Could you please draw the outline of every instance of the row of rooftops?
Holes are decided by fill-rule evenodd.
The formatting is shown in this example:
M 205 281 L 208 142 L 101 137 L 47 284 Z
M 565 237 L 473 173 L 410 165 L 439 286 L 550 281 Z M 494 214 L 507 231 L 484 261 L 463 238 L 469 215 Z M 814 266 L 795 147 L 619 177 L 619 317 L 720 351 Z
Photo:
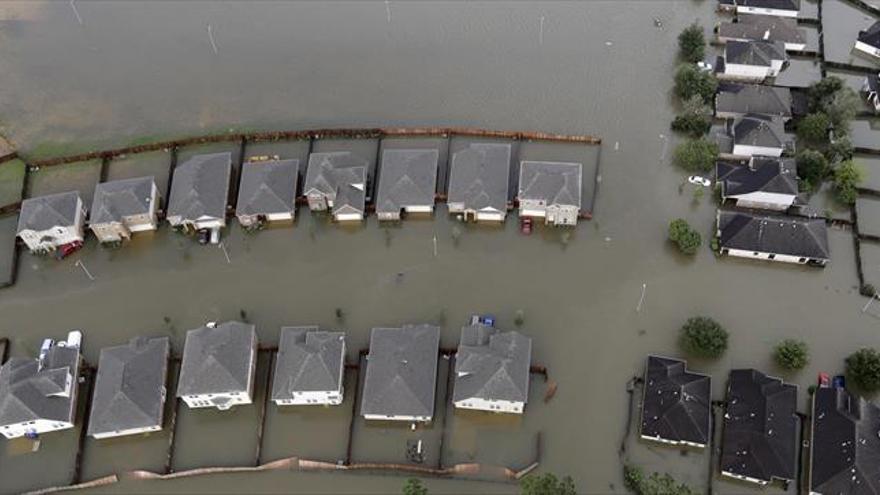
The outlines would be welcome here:
M 374 328 L 371 335 L 360 412 L 369 419 L 399 419 L 429 422 L 433 416 L 438 366 L 440 327 L 421 323 L 394 328 Z M 171 345 L 167 337 L 150 338 L 136 337 L 127 344 L 101 349 L 87 433 L 98 438 L 160 429 L 162 425 Z M 187 400 L 195 397 L 223 410 L 228 407 L 229 396 L 252 395 L 257 347 L 256 326 L 234 320 L 218 324 L 210 323 L 187 332 L 175 397 Z M 453 402 L 475 401 L 527 403 L 531 354 L 531 339 L 517 332 L 505 332 L 480 323 L 463 326 L 456 359 Z M 42 359 L 14 358 L 0 368 L 0 434 L 10 425 L 31 421 L 74 421 L 75 401 L 69 390 L 77 384 L 80 348 L 55 346 Z M 294 404 L 297 396 L 318 392 L 341 393 L 346 349 L 344 332 L 320 331 L 316 326 L 282 327 L 274 368 L 270 399 L 279 404 Z M 67 383 L 68 395 L 59 394 Z
M 173 225 L 225 219 L 232 168 L 231 152 L 195 156 L 175 167 L 166 216 Z M 452 156 L 447 197 L 450 203 L 461 203 L 466 210 L 507 211 L 512 144 L 504 143 L 474 143 Z M 389 149 L 384 151 L 379 171 L 376 209 L 382 219 L 384 213 L 397 214 L 408 209 L 433 208 L 437 196 L 439 153 L 436 149 Z M 236 210 L 239 218 L 248 223 L 252 217 L 293 213 L 299 188 L 300 164 L 297 158 L 244 163 L 242 169 Z M 302 196 L 319 195 L 331 199 L 334 211 L 347 210 L 364 213 L 369 181 L 369 160 L 350 151 L 318 152 L 310 154 L 302 191 Z M 580 210 L 582 203 L 582 163 L 524 161 L 520 164 L 519 199 L 551 205 L 566 205 Z M 97 185 L 91 207 L 90 224 L 119 223 L 132 216 L 148 214 L 158 206 L 151 204 L 156 183 L 151 176 L 101 183 Z M 75 224 L 80 203 L 77 191 L 26 199 L 22 205 L 18 228 L 19 233 L 27 230 L 39 232 Z
M 775 480 L 792 481 L 797 479 L 797 469 L 801 419 L 797 412 L 797 387 L 753 369 L 737 369 L 730 372 L 724 408 L 720 468 L 723 475 L 764 485 Z M 880 490 L 880 407 L 839 388 L 819 387 L 813 395 L 809 485 L 811 493 L 828 495 L 849 494 L 877 495 Z M 710 376 L 688 370 L 685 361 L 649 355 L 645 371 L 641 421 L 641 438 L 668 444 L 701 448 L 710 446 L 713 417 Z

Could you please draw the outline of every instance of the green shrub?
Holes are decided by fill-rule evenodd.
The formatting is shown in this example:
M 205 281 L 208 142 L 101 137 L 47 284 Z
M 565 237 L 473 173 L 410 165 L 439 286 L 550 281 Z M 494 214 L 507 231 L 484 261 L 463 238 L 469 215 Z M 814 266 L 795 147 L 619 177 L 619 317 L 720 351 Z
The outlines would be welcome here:
M 728 332 L 716 321 L 710 317 L 697 316 L 688 319 L 686 323 L 682 326 L 680 333 L 680 345 L 685 352 L 696 357 L 713 358 L 720 357 L 726 349 L 728 344 Z
M 687 140 L 678 144 L 675 150 L 673 159 L 677 165 L 690 172 L 704 172 L 712 170 L 719 153 L 717 144 L 705 138 Z
M 546 473 L 539 475 L 529 475 L 521 479 L 520 484 L 521 495 L 576 495 L 576 490 L 573 480 L 570 476 L 566 476 L 559 480 L 553 473 Z
M 624 485 L 627 490 L 637 495 L 696 495 L 697 492 L 693 491 L 690 487 L 683 483 L 677 483 L 673 477 L 667 473 L 662 475 L 656 472 L 646 477 L 641 467 L 625 464 L 624 467 Z
M 423 485 L 421 480 L 416 478 L 409 478 L 405 483 L 402 489 L 402 495 L 428 495 L 427 487 Z
M 858 186 L 864 179 L 864 173 L 862 169 L 855 164 L 852 160 L 848 160 L 839 164 L 834 171 L 834 193 L 838 201 L 845 204 L 854 204 L 858 195 Z
M 828 116 L 829 122 L 839 136 L 849 133 L 849 124 L 856 115 L 862 104 L 857 93 L 852 89 L 840 78 L 836 76 L 830 76 L 814 83 L 807 89 L 809 112 L 822 112 Z
M 880 390 L 880 353 L 876 349 L 866 348 L 862 348 L 845 359 L 847 377 L 860 388 L 864 391 L 869 392 Z
M 774 360 L 779 367 L 788 370 L 798 370 L 802 369 L 808 364 L 809 358 L 809 353 L 807 344 L 803 341 L 792 339 L 786 339 L 777 344 L 774 350 Z
M 681 64 L 677 69 L 674 77 L 675 81 L 675 93 L 680 99 L 684 101 L 699 95 L 704 102 L 709 103 L 714 97 L 718 82 L 714 75 L 710 72 L 700 70 L 695 64 L 688 63 L 686 64 Z
M 693 63 L 703 60 L 705 53 L 705 45 L 706 43 L 702 26 L 694 23 L 683 30 L 678 36 L 679 50 L 681 56 L 685 61 Z
M 683 219 L 674 219 L 670 224 L 668 228 L 668 238 L 677 245 L 679 249 L 683 254 L 692 255 L 696 253 L 701 244 L 702 240 L 700 234 L 694 229 Z
M 683 107 L 682 111 L 673 121 L 671 125 L 672 130 L 696 137 L 704 136 L 710 130 L 712 121 L 711 112 L 711 108 L 705 104 L 700 96 L 695 95 L 683 103 Z

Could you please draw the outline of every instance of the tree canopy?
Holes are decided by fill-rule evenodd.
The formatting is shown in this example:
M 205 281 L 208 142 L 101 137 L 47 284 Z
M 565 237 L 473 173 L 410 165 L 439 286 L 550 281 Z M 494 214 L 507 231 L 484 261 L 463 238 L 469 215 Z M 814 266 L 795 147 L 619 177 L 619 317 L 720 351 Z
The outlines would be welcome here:
M 809 352 L 807 344 L 803 341 L 794 339 L 786 339 L 777 344 L 774 350 L 774 360 L 779 367 L 788 370 L 799 370 L 803 368 L 808 364 L 809 358 Z
M 816 112 L 809 114 L 801 119 L 797 126 L 797 133 L 800 138 L 812 144 L 823 144 L 827 143 L 829 139 L 830 119 L 824 112 Z
M 402 495 L 428 495 L 428 489 L 423 485 L 421 480 L 416 478 L 408 478 L 402 488 Z
M 687 171 L 696 172 L 704 172 L 712 170 L 719 152 L 717 144 L 705 138 L 690 139 L 678 144 L 674 152 L 673 158 L 675 163 Z
M 721 357 L 728 345 L 728 333 L 718 322 L 711 318 L 702 316 L 690 317 L 680 330 L 680 345 L 685 352 L 696 357 L 713 358 Z
M 678 218 L 672 221 L 669 226 L 668 231 L 668 238 L 677 245 L 679 249 L 683 254 L 692 255 L 696 253 L 701 244 L 702 240 L 700 234 L 694 229 L 683 219 Z
M 863 348 L 848 356 L 845 361 L 846 367 L 846 374 L 851 381 L 864 391 L 869 392 L 880 390 L 880 353 L 876 349 L 868 348 Z
M 551 473 L 545 473 L 540 475 L 529 475 L 523 478 L 520 482 L 520 487 L 521 495 L 576 495 L 576 491 L 573 479 L 569 476 L 565 476 L 561 480 Z
M 671 128 L 675 131 L 691 135 L 696 138 L 700 137 L 707 133 L 710 129 L 712 120 L 710 107 L 706 105 L 701 96 L 695 95 L 683 102 L 682 112 L 672 121 Z
M 699 24 L 695 23 L 686 28 L 679 34 L 678 39 L 680 55 L 685 61 L 693 63 L 703 60 L 705 53 L 705 39 L 703 29 Z
M 683 483 L 679 483 L 668 473 L 662 475 L 656 472 L 652 473 L 650 476 L 646 476 L 642 468 L 634 465 L 626 464 L 624 467 L 624 484 L 627 490 L 637 495 L 696 495 L 696 492 L 687 485 Z
M 704 102 L 708 103 L 714 97 L 718 82 L 714 75 L 710 72 L 702 71 L 695 64 L 688 63 L 680 65 L 676 71 L 675 78 L 675 94 L 683 100 L 687 100 L 696 95 L 700 96 Z
M 851 160 L 840 162 L 834 170 L 834 190 L 835 196 L 841 203 L 848 204 L 854 204 L 858 195 L 858 186 L 864 179 L 864 171 Z
M 836 76 L 830 76 L 814 83 L 807 90 L 808 106 L 810 113 L 823 113 L 827 116 L 837 135 L 841 136 L 849 133 L 849 123 L 856 115 L 861 104 L 858 94 L 853 90 L 840 78 Z
M 829 171 L 828 161 L 821 152 L 809 149 L 800 152 L 796 157 L 797 174 L 801 179 L 803 184 L 810 190 L 816 190 L 828 175 Z

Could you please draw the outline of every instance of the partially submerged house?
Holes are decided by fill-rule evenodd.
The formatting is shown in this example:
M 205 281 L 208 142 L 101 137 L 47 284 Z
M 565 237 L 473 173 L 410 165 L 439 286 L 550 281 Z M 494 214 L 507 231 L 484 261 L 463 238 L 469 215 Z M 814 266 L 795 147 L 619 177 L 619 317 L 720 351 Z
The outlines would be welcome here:
M 816 390 L 813 396 L 812 431 L 810 446 L 810 470 L 808 486 L 812 495 L 837 495 L 842 494 L 875 495 L 880 494 L 880 413 L 880 407 L 848 392 L 844 389 L 823 387 Z
M 369 352 L 366 358 L 366 374 L 361 405 L 361 415 L 368 420 L 381 420 L 419 422 L 430 422 L 433 417 L 436 387 L 440 329 L 436 326 L 425 324 L 415 325 L 405 325 L 401 328 L 373 328 L 371 335 Z
M 360 221 L 364 219 L 367 178 L 367 168 L 369 164 L 367 160 L 349 151 L 311 153 L 304 186 L 304 194 L 312 211 L 330 211 L 335 222 Z
M 130 239 L 132 233 L 137 232 L 156 230 L 158 223 L 159 192 L 153 177 L 140 177 L 99 183 L 95 189 L 89 222 L 89 227 L 101 243 L 118 242 Z
M 797 479 L 798 440 L 800 425 L 800 420 L 797 414 L 797 387 L 753 369 L 737 369 L 730 372 L 723 426 L 722 448 L 720 462 L 722 475 L 758 484 L 763 486 L 775 480 L 789 482 Z
M 685 445 L 695 447 L 705 447 L 710 443 L 711 401 L 711 380 L 709 376 L 688 371 L 684 360 L 653 356 L 648 356 L 644 380 L 644 394 L 642 400 L 642 413 L 640 425 L 640 435 L 642 439 L 675 445 Z
M 797 20 L 792 17 L 786 17 L 744 14 L 739 16 L 732 22 L 721 23 L 717 29 L 717 38 L 722 44 L 731 41 L 761 41 L 782 42 L 786 51 L 802 51 L 806 49 L 806 35 L 804 30 L 798 27 Z
M 38 358 L 12 357 L 0 369 L 0 432 L 8 439 L 23 437 L 34 438 L 40 434 L 67 429 L 74 427 L 78 394 L 78 380 L 81 361 L 81 334 L 77 331 L 69 332 L 67 341 L 55 342 L 47 338 Z
M 750 157 L 755 156 L 780 157 L 790 146 L 784 130 L 784 125 L 781 118 L 765 116 L 756 114 L 749 114 L 734 121 L 728 121 L 728 135 L 732 142 L 731 154 L 737 157 Z
M 519 189 L 519 216 L 543 218 L 545 224 L 557 226 L 571 226 L 576 225 L 581 206 L 582 186 L 582 164 L 571 162 L 523 161 L 520 166 Z
M 196 155 L 176 167 L 174 171 L 166 218 L 172 227 L 190 231 L 208 229 L 213 230 L 225 227 L 231 172 L 231 152 Z
M 310 327 L 282 327 L 275 366 L 271 399 L 278 405 L 337 405 L 343 402 L 344 360 L 346 349 L 344 332 L 319 331 L 315 325 Z
M 187 332 L 177 390 L 177 397 L 183 399 L 189 408 L 201 408 L 214 407 L 220 410 L 225 410 L 237 405 L 250 404 L 252 400 L 257 350 L 257 337 L 254 325 L 235 321 L 230 321 L 218 324 L 209 323 L 202 327 Z
M 867 103 L 873 109 L 875 113 L 880 113 L 880 73 L 876 73 L 866 76 L 862 88 L 862 93 Z
M 296 204 L 296 194 L 298 182 L 299 163 L 298 159 L 259 161 L 245 163 L 242 167 L 236 210 L 237 219 L 242 226 L 249 228 L 267 223 L 280 222 L 290 222 L 294 220 Z
M 732 200 L 740 207 L 785 211 L 794 204 L 799 191 L 795 160 L 788 158 L 776 158 L 755 156 L 746 162 L 720 161 L 716 162 L 716 183 L 720 185 L 722 200 Z
M 402 213 L 432 213 L 434 209 L 438 168 L 439 152 L 435 149 L 390 149 L 383 152 L 380 172 L 376 206 L 378 220 L 400 220 Z
M 719 0 L 719 9 L 733 11 L 738 14 L 756 14 L 768 16 L 774 16 L 796 18 L 800 10 L 800 0 Z
M 84 226 L 86 211 L 78 191 L 71 191 L 26 199 L 22 202 L 18 220 L 17 236 L 22 239 L 32 253 L 45 253 L 76 243 L 82 243 L 84 238 Z
M 758 82 L 762 82 L 766 79 L 776 77 L 784 68 L 789 60 L 786 52 L 784 43 L 780 41 L 729 41 L 725 46 L 722 61 L 716 69 L 718 78 Z
M 880 61 L 880 21 L 877 21 L 868 28 L 864 30 L 859 31 L 858 36 L 853 48 L 859 52 L 869 56 L 875 61 Z
M 170 346 L 168 337 L 150 338 L 136 337 L 125 345 L 101 349 L 88 426 L 88 435 L 100 439 L 144 433 L 161 430 L 163 425 L 163 415 L 166 396 L 166 383 Z
M 453 392 L 453 402 L 456 408 L 479 410 L 492 412 L 522 414 L 528 399 L 530 375 L 531 347 L 531 339 L 515 331 L 502 332 L 493 327 L 481 324 L 462 327 L 460 342 L 455 359 L 455 378 Z
M 789 120 L 792 116 L 792 98 L 790 89 L 781 87 L 752 84 L 740 84 L 727 82 L 719 84 L 715 99 L 715 116 L 722 119 L 730 119 L 739 118 L 751 114 L 757 114 Z
M 720 254 L 740 257 L 818 266 L 825 266 L 830 260 L 830 254 L 825 220 L 821 219 L 813 219 L 781 215 L 761 214 L 739 211 L 719 210 L 717 214 L 717 235 Z
M 472 143 L 467 147 L 455 153 L 452 160 L 447 195 L 447 206 L 450 213 L 460 215 L 464 221 L 478 221 L 502 222 L 506 219 L 508 199 L 508 188 L 510 171 L 511 145 L 498 143 Z

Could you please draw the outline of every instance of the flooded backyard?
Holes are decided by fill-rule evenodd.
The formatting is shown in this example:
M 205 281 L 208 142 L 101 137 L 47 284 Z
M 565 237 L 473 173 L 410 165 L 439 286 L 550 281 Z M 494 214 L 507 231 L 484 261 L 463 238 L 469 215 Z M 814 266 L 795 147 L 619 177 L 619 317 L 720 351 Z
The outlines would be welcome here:
M 731 332 L 729 352 L 716 361 L 689 360 L 689 368 L 712 375 L 713 399 L 721 400 L 730 368 L 755 367 L 800 385 L 799 411 L 807 412 L 807 389 L 819 371 L 841 372 L 844 357 L 860 346 L 880 346 L 880 319 L 861 310 L 853 233 L 837 226 L 828 230 L 832 262 L 825 270 L 715 257 L 707 245 L 693 258 L 682 257 L 665 239 L 668 221 L 681 216 L 700 229 L 706 244 L 712 233 L 716 204 L 710 193 L 696 198 L 683 173 L 669 163 L 675 143 L 668 126 L 674 115 L 671 92 L 678 32 L 695 20 L 708 27 L 715 22 L 715 1 L 595 2 L 472 2 L 222 3 L 77 2 L 76 14 L 67 2 L 0 6 L 0 69 L 10 77 L 0 88 L 1 128 L 27 156 L 45 156 L 145 139 L 240 129 L 293 129 L 365 126 L 466 126 L 595 135 L 604 139 L 601 147 L 520 142 L 519 159 L 576 160 L 598 165 L 597 178 L 584 193 L 595 197 L 592 221 L 582 220 L 569 237 L 541 226 L 530 236 L 521 235 L 514 214 L 501 228 L 460 224 L 440 204 L 432 220 L 412 220 L 387 228 L 370 215 L 362 227 L 341 228 L 301 206 L 294 226 L 246 234 L 234 221 L 224 233 L 224 248 L 202 246 L 163 227 L 116 250 L 100 248 L 92 237 L 82 250 L 61 262 L 22 253 L 15 286 L 0 290 L 0 336 L 10 337 L 12 355 L 35 355 L 43 337 L 62 337 L 71 327 L 84 330 L 84 359 L 96 365 L 101 347 L 123 344 L 135 335 L 168 336 L 179 354 L 186 331 L 211 320 L 246 318 L 256 324 L 260 344 L 276 345 L 280 326 L 314 324 L 347 332 L 349 363 L 368 345 L 371 327 L 429 322 L 442 326 L 441 347 L 457 347 L 460 327 L 472 313 L 494 313 L 502 329 L 517 329 L 533 338 L 533 362 L 546 366 L 559 391 L 545 404 L 545 383 L 534 374 L 525 416 L 514 419 L 454 412 L 441 402 L 448 363 L 441 360 L 435 423 L 417 430 L 355 421 L 352 455 L 354 461 L 404 462 L 407 440 L 424 439 L 428 464 L 472 462 L 522 467 L 534 459 L 536 434 L 542 435 L 540 470 L 572 475 L 580 492 L 623 493 L 619 449 L 628 418 L 627 380 L 642 372 L 647 353 L 678 356 L 677 331 L 687 317 L 708 314 Z M 131 480 L 94 491 L 373 493 L 399 492 L 404 477 L 367 474 L 276 471 L 157 481 Z M 173 469 L 252 464 L 258 443 L 259 405 L 223 412 L 178 410 Z M 355 375 L 348 373 L 342 407 L 284 411 L 268 406 L 261 458 L 264 462 L 295 455 L 334 463 L 345 457 Z M 36 453 L 29 442 L 0 442 L 0 493 L 69 483 L 79 434 L 77 429 L 44 436 Z M 85 443 L 82 479 L 139 469 L 161 472 L 167 461 L 168 430 L 143 437 Z M 626 458 L 677 477 L 702 491 L 711 480 L 714 494 L 759 493 L 750 486 L 710 479 L 708 452 L 685 455 L 628 439 Z M 86 162 L 31 172 L 29 195 L 79 189 L 88 205 L 101 171 L 100 162 Z M 407 146 L 441 149 L 441 161 L 469 140 L 457 137 L 448 140 L 317 140 L 311 151 L 355 149 L 374 163 L 379 150 Z M 153 175 L 164 197 L 171 153 L 160 151 L 114 159 L 107 169 L 108 179 Z M 785 374 L 771 363 L 771 346 L 789 336 L 808 341 L 812 354 L 808 368 Z M 431 493 L 516 493 L 515 484 L 427 479 Z M 306 161 L 310 147 L 303 141 L 247 144 L 245 156 L 274 155 Z M 803 60 L 789 85 L 804 86 L 818 76 L 818 66 Z M 864 274 L 880 281 L 880 250 L 870 255 L 862 242 Z M 0 217 L 0 249 L 12 250 L 15 217 Z M 179 149 L 178 162 L 196 153 L 240 150 L 233 143 Z M 874 129 L 857 130 L 856 139 L 876 139 Z M 2 181 L 3 200 L 21 193 Z M 513 322 L 519 309 L 525 317 L 521 329 Z M 211 24 L 216 53 L 206 30 Z

